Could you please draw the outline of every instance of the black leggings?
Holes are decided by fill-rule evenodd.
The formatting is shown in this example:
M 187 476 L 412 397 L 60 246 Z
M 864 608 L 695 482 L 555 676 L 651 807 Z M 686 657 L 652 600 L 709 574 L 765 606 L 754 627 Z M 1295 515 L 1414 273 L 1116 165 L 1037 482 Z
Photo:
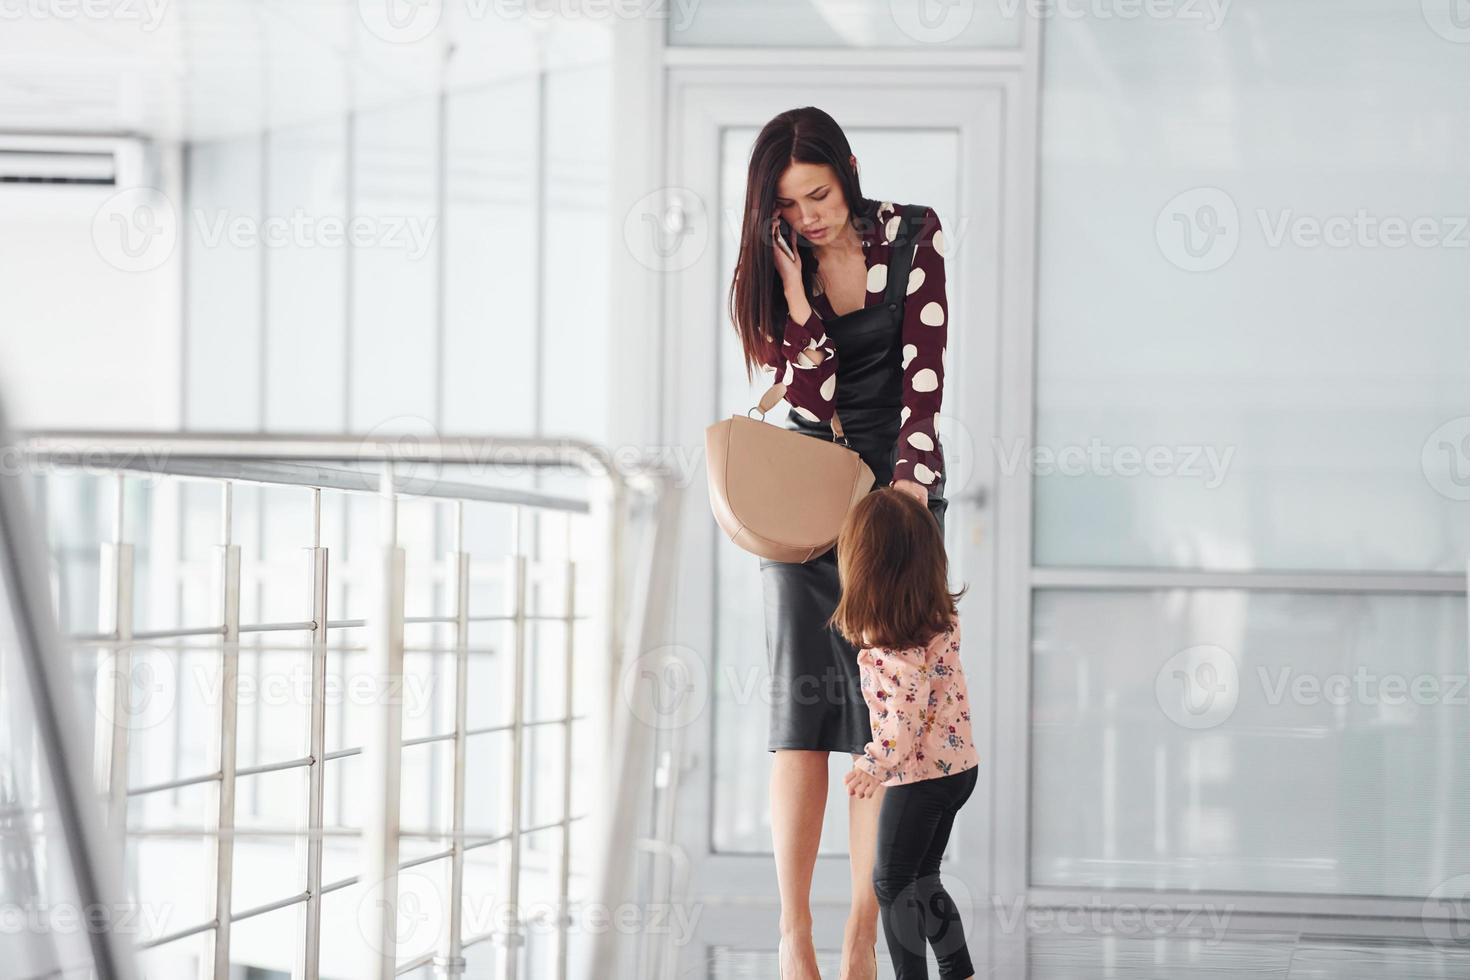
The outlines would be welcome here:
M 974 974 L 958 911 L 940 881 L 939 868 L 958 809 L 968 800 L 978 781 L 978 766 L 959 773 L 886 787 L 880 811 L 873 882 L 881 911 L 882 924 L 897 980 L 927 980 L 926 944 L 933 946 L 942 980 L 965 980 Z

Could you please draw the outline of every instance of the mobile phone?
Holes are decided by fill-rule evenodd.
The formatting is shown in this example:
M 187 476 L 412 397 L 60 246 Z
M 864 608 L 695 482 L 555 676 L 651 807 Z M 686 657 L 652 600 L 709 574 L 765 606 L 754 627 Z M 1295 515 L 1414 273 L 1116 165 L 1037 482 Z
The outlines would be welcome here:
M 778 218 L 778 224 L 775 233 L 775 243 L 783 252 L 787 257 L 793 261 L 797 261 L 797 258 L 792 247 L 789 243 L 787 237 L 790 233 L 790 225 L 782 219 Z

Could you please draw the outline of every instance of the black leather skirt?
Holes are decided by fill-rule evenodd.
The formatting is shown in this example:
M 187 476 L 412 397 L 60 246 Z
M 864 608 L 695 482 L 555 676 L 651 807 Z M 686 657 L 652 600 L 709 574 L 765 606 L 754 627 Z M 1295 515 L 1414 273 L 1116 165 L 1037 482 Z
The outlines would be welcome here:
M 861 690 L 856 648 L 826 623 L 840 600 L 835 547 L 805 563 L 789 563 L 760 558 L 770 685 L 768 750 L 801 749 L 860 754 L 871 737 L 869 713 Z M 874 490 L 889 485 L 896 461 L 901 408 L 901 313 L 879 304 L 828 321 L 827 329 L 840 359 L 836 384 L 837 408 L 847 440 L 874 472 Z M 830 423 L 810 423 L 791 411 L 784 426 L 829 441 L 832 437 Z M 947 504 L 943 475 L 929 488 L 929 507 L 943 531 Z

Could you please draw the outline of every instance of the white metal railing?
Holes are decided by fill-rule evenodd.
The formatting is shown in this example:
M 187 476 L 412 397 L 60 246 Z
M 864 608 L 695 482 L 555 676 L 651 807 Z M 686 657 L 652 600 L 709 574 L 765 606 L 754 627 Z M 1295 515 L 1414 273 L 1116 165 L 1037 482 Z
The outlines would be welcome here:
M 527 923 L 520 914 L 521 842 L 529 833 L 558 829 L 555 977 L 570 975 L 572 825 L 589 818 L 596 827 L 595 898 L 610 904 L 649 893 L 672 901 L 687 876 L 668 821 L 657 817 L 677 789 L 667 778 L 654 787 L 655 752 L 667 777 L 679 746 L 640 723 L 642 687 L 618 690 L 624 651 L 649 649 L 667 619 L 677 488 L 657 469 L 620 468 L 596 445 L 564 440 L 441 437 L 408 447 L 345 436 L 57 432 L 33 434 L 18 444 L 21 457 L 40 467 L 84 460 L 88 469 L 112 474 L 116 495 L 112 539 L 101 547 L 102 602 L 99 632 L 69 636 L 65 643 L 97 652 L 102 700 L 114 723 L 97 725 L 90 784 L 79 776 L 86 751 L 71 743 L 56 631 L 45 580 L 41 540 L 28 520 L 17 472 L 0 473 L 0 548 L 48 772 L 62 775 L 59 801 L 80 900 L 115 908 L 119 887 L 114 865 L 121 850 L 129 800 L 191 786 L 212 787 L 209 827 L 140 829 L 139 833 L 205 834 L 211 848 L 209 901 L 197 922 L 145 940 L 146 949 L 205 934 L 211 942 L 205 976 L 228 978 L 233 925 L 272 911 L 299 905 L 304 923 L 292 976 L 319 977 L 322 896 L 353 885 L 366 888 L 366 955 L 360 975 L 384 979 L 432 965 L 440 977 L 462 975 L 465 948 L 487 940 L 497 945 L 497 977 L 516 980 Z M 219 645 L 222 693 L 235 691 L 242 635 L 301 632 L 310 636 L 310 700 L 307 756 L 243 768 L 237 765 L 237 698 L 222 695 L 211 733 L 215 765 L 207 774 L 128 786 L 131 659 L 138 644 L 200 638 Z M 135 557 L 122 506 L 129 472 L 216 481 L 221 489 L 218 621 L 202 627 L 137 630 L 132 619 Z M 299 486 L 312 497 L 308 619 L 286 622 L 241 622 L 241 550 L 231 526 L 235 485 Z M 306 771 L 305 832 L 285 827 L 276 833 L 305 838 L 305 890 L 252 908 L 234 909 L 236 781 L 243 776 L 290 769 Z M 364 620 L 330 619 L 328 580 L 334 561 L 321 543 L 322 491 L 378 495 L 381 517 L 372 614 Z M 398 538 L 398 500 L 418 496 L 454 504 L 453 550 L 445 560 L 453 612 L 440 616 L 405 616 L 405 550 Z M 454 683 L 453 730 L 404 740 L 401 698 L 382 693 L 402 690 L 406 626 L 431 622 L 451 628 Z M 368 673 L 377 685 L 366 745 L 327 752 L 327 661 L 333 630 L 367 627 Z M 533 511 L 588 515 L 599 540 L 590 569 L 568 559 L 561 570 L 561 613 L 541 616 L 528 609 L 527 522 Z M 333 882 L 323 878 L 325 826 L 325 762 L 361 755 L 367 780 L 360 874 Z M 466 503 L 491 503 L 515 508 L 515 539 L 504 563 L 509 607 L 488 613 L 470 608 L 472 556 L 463 547 Z M 471 836 L 465 822 L 467 739 L 496 730 L 510 735 L 509 828 L 505 834 Z M 471 464 L 492 459 L 513 466 L 574 467 L 587 475 L 593 492 L 581 499 L 470 483 L 397 476 L 401 463 Z M 440 742 L 453 752 L 448 831 L 412 831 L 399 827 L 403 748 Z M 500 621 L 509 627 L 510 721 L 472 729 L 466 720 L 471 623 Z M 398 873 L 431 862 L 447 862 L 444 909 L 448 925 L 434 951 L 402 962 L 397 959 Z M 462 911 L 465 852 L 503 842 L 509 851 L 502 887 L 512 918 L 488 933 L 464 936 Z M 559 620 L 567 635 L 561 654 L 565 683 L 559 717 L 527 720 L 524 709 L 529 622 Z M 525 734 L 541 724 L 561 728 L 560 813 L 555 821 L 523 826 Z M 575 752 L 596 753 L 605 812 L 573 813 L 571 771 Z M 132 977 L 131 951 L 109 934 L 96 935 L 89 951 L 98 977 Z M 628 955 L 614 931 L 597 931 L 586 975 L 603 977 Z M 670 879 L 650 885 L 633 873 L 629 845 L 669 861 Z M 573 671 L 575 623 L 593 622 L 598 652 L 579 675 Z M 444 849 L 402 860 L 398 842 L 419 836 L 448 841 Z M 589 717 L 574 716 L 574 675 L 596 693 Z M 601 586 L 593 609 L 579 610 L 577 582 L 584 575 Z M 648 532 L 633 562 L 628 552 L 635 514 L 646 513 Z M 659 964 L 649 976 L 665 976 L 671 961 L 664 951 L 643 949 L 640 962 Z M 573 745 L 576 721 L 590 723 L 590 745 Z M 102 798 L 101 827 L 90 824 L 94 793 Z M 332 464 L 375 463 L 377 474 Z

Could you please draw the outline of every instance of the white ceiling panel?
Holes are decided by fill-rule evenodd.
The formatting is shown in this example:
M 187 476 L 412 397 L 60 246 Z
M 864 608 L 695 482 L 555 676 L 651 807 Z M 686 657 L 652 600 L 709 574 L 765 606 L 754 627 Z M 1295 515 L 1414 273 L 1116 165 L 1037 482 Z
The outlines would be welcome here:
M 537 0 L 521 5 L 481 0 L 14 0 L 0 5 L 0 132 L 138 134 L 168 140 L 204 140 L 332 116 L 349 109 L 383 105 L 446 88 L 462 88 L 538 70 L 605 62 L 610 50 L 608 18 L 539 14 Z

